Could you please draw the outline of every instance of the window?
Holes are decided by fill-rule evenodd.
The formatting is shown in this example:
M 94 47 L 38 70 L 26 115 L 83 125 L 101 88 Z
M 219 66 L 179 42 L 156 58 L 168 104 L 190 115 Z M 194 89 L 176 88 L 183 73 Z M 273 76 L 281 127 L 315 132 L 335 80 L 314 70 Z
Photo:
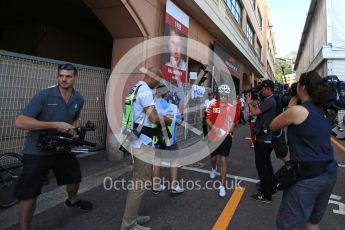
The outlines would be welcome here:
M 252 46 L 253 46 L 254 42 L 253 37 L 254 32 L 253 34 L 253 29 L 249 22 L 249 18 L 247 21 L 246 30 L 246 34 L 247 38 Z
M 241 24 L 242 8 L 241 4 L 240 4 L 239 0 L 225 0 L 226 3 L 230 10 L 232 14 L 235 18 L 238 23 Z
M 261 30 L 262 28 L 262 16 L 259 10 L 256 12 L 258 12 L 257 15 L 258 24 Z
M 252 4 L 253 9 L 255 9 L 255 0 L 250 0 L 251 6 Z
M 261 61 L 262 49 L 262 47 L 258 39 L 257 41 L 257 50 L 259 61 Z

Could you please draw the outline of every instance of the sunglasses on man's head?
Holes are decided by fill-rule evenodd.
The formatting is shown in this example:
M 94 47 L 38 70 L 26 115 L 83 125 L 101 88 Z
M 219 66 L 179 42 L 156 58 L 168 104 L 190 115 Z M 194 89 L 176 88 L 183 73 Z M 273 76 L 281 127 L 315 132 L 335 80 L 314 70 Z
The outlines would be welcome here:
M 77 74 L 77 70 L 75 66 L 71 64 L 59 64 L 58 66 L 58 70 L 73 70 L 75 74 L 76 72 Z

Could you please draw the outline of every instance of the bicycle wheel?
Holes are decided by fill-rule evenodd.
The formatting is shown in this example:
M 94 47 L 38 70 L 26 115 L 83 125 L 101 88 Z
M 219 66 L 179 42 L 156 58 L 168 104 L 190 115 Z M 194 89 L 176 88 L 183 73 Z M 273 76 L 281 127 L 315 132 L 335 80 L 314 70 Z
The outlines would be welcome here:
M 9 207 L 13 205 L 19 201 L 14 197 L 13 190 L 22 172 L 23 167 L 22 158 L 19 154 L 13 153 L 7 153 L 0 155 L 0 207 Z

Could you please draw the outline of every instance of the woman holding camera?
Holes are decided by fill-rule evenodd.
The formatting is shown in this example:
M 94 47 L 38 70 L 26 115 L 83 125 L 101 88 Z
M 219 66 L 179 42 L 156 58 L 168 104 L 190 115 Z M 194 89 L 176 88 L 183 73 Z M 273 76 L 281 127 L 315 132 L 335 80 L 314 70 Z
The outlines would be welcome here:
M 289 104 L 289 108 L 284 112 L 274 119 L 270 125 L 270 129 L 274 131 L 287 127 L 287 134 L 290 153 L 290 159 L 299 163 L 298 171 L 298 179 L 296 183 L 284 190 L 282 199 L 276 222 L 278 229 L 319 229 L 319 224 L 326 210 L 331 193 L 336 181 L 336 163 L 333 159 L 333 151 L 330 140 L 331 134 L 331 124 L 327 118 L 324 109 L 321 105 L 325 103 L 331 92 L 330 86 L 321 78 L 317 72 L 313 71 L 302 74 L 297 85 L 297 95 L 292 98 Z M 298 98 L 302 102 L 301 105 L 297 105 Z

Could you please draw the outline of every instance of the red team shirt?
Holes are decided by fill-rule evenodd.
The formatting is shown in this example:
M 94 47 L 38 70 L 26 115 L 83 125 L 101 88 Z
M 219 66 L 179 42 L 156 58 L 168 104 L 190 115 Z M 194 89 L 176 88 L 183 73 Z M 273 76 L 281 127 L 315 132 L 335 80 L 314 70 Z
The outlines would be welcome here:
M 228 103 L 224 106 L 220 106 L 220 102 L 221 101 L 217 100 L 216 101 L 212 103 L 209 107 L 208 113 L 206 118 L 210 120 L 213 125 L 217 128 L 219 128 L 223 129 L 226 133 L 223 137 L 219 137 L 212 129 L 208 134 L 208 136 L 209 140 L 213 141 L 217 141 L 221 140 L 229 133 L 232 121 L 233 121 L 234 113 L 233 105 L 232 105 Z

